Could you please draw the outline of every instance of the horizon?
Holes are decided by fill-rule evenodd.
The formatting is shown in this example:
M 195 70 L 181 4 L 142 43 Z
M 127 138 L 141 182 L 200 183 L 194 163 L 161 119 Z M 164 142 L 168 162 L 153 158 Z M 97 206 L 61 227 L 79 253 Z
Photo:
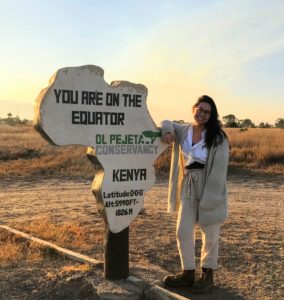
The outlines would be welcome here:
M 17 0 L 1 3 L 0 24 L 2 43 L 0 61 L 2 67 L 0 73 L 0 114 L 2 118 L 15 107 L 11 113 L 21 115 L 25 118 L 33 119 L 33 106 L 36 98 L 42 89 L 46 87 L 51 76 L 60 68 L 90 64 L 97 65 L 105 70 L 105 81 L 109 84 L 115 80 L 126 80 L 131 82 L 144 84 L 148 89 L 147 103 L 150 114 L 156 123 L 163 119 L 191 121 L 191 107 L 200 95 L 207 94 L 216 101 L 220 118 L 229 114 L 234 114 L 238 120 L 249 118 L 256 124 L 263 122 L 274 124 L 277 119 L 284 117 L 284 91 L 282 85 L 284 81 L 284 20 L 282 14 L 284 10 L 284 1 L 276 0 L 272 4 L 262 0 L 256 0 L 237 2 L 232 0 L 172 1 L 157 1 L 153 3 L 148 0 L 134 2 L 127 0 L 120 2 L 83 1 L 79 3 L 65 0 L 55 1 Z
M 32 103 L 28 103 L 13 101 L 1 101 L 0 99 L 0 119 L 8 118 L 7 117 L 8 113 L 11 113 L 13 117 L 17 117 L 18 116 L 21 120 L 26 119 L 30 121 L 34 121 L 33 120 L 34 115 L 33 114 L 34 108 Z M 255 122 L 254 120 L 250 120 L 257 126 L 262 122 L 265 123 L 269 123 L 269 124 L 274 126 L 276 121 L 278 118 L 273 121 L 274 122 L 269 122 L 265 120 L 259 121 L 261 122 Z M 238 121 L 240 121 L 249 118 L 243 117 L 245 118 L 239 118 L 236 114 L 232 113 L 229 113 L 235 116 Z M 5 102 L 10 103 L 5 105 L 6 109 L 4 113 L 3 112 L 3 105 L 2 107 L 3 102 Z M 161 121 L 163 120 L 157 120 L 153 119 L 157 126 Z M 219 115 L 219 118 L 223 124 L 223 118 L 224 116 Z M 181 119 L 178 119 L 187 122 L 185 123 L 189 122 L 189 119 L 185 120 Z

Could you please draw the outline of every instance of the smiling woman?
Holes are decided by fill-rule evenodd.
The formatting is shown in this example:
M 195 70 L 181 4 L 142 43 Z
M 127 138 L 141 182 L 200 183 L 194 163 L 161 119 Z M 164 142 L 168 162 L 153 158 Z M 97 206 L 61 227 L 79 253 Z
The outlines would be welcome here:
M 170 275 L 164 278 L 165 284 L 172 287 L 178 287 L 185 286 L 190 287 L 192 292 L 199 293 L 205 292 L 212 288 L 214 283 L 213 273 L 217 268 L 220 226 L 226 219 L 228 214 L 227 207 L 227 187 L 226 180 L 229 152 L 227 137 L 221 128 L 215 103 L 211 97 L 205 95 L 200 97 L 194 105 L 192 110 L 194 120 L 192 124 L 179 124 L 167 121 L 162 122 L 162 140 L 169 143 L 174 139 L 169 187 L 168 208 L 170 212 L 176 208 L 176 201 L 180 200 L 177 224 L 177 241 L 181 262 L 182 272 L 176 275 Z M 201 228 L 203 246 L 202 244 L 201 258 L 202 276 L 195 281 L 195 234 L 196 224 Z

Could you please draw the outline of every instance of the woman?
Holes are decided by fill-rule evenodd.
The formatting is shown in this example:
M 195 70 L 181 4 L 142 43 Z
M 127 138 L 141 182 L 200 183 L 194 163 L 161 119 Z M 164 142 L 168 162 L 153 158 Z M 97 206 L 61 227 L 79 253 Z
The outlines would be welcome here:
M 165 276 L 164 283 L 170 287 L 189 286 L 193 292 L 206 292 L 214 286 L 213 271 L 217 269 L 219 231 L 221 225 L 227 217 L 227 194 L 226 179 L 229 151 L 227 136 L 221 128 L 216 105 L 211 97 L 204 95 L 197 100 L 192 109 L 194 121 L 190 124 L 180 124 L 169 121 L 163 121 L 161 128 L 163 142 L 168 143 L 174 141 L 172 155 L 169 185 L 168 211 L 172 212 L 177 206 L 177 199 L 180 198 L 179 210 L 177 224 L 177 241 L 181 262 L 182 272 L 176 275 Z M 195 257 L 194 253 L 195 243 L 195 228 L 198 223 L 202 234 L 201 264 L 202 274 L 199 279 L 195 281 Z

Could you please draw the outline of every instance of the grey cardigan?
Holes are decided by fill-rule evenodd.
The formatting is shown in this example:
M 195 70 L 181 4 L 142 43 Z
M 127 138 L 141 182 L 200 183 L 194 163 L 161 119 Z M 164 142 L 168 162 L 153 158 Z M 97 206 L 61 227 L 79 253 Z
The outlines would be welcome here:
M 222 223 L 226 220 L 228 213 L 227 185 L 226 181 L 229 153 L 229 147 L 227 139 L 224 139 L 223 142 L 213 146 L 209 149 L 207 161 L 205 167 L 205 178 L 202 195 L 199 204 L 199 224 L 204 226 L 213 224 Z M 181 152 L 181 146 L 187 135 L 190 124 L 180 124 L 165 120 L 161 124 L 161 131 L 162 135 L 168 132 L 172 133 L 174 137 L 174 141 L 172 151 L 168 197 L 168 212 L 173 212 L 178 206 L 180 199 L 181 180 L 183 176 L 184 167 L 183 162 L 183 156 Z

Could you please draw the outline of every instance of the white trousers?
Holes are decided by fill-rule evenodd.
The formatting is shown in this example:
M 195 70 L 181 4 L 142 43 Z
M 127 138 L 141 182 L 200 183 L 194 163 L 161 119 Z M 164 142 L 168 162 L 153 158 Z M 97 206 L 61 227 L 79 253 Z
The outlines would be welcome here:
M 177 226 L 177 242 L 183 271 L 184 270 L 191 270 L 195 269 L 195 232 L 198 222 L 199 208 L 199 204 L 204 178 L 204 170 L 202 169 L 187 171 L 183 179 L 181 191 L 181 201 L 178 215 Z M 202 237 L 201 262 L 201 267 L 206 268 L 217 269 L 219 236 L 220 228 L 221 224 L 212 224 L 214 225 L 200 226 Z

